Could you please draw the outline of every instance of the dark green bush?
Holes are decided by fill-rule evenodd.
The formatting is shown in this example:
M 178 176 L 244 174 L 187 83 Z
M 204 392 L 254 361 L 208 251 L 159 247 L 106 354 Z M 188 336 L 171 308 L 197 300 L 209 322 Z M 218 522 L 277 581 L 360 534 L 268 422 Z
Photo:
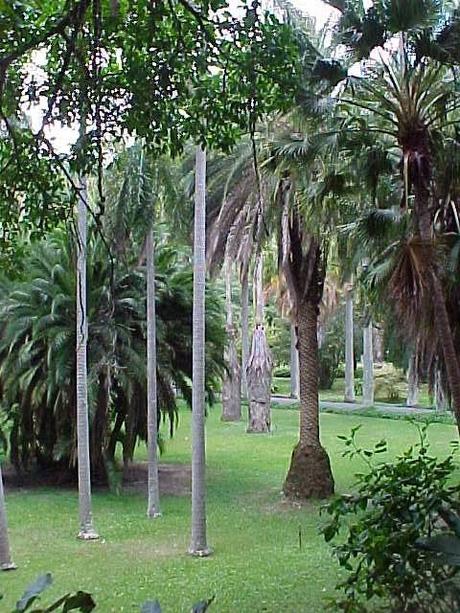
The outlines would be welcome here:
M 429 552 L 420 550 L 420 543 L 442 528 L 442 513 L 445 507 L 459 509 L 460 485 L 450 485 L 450 478 L 455 468 L 454 457 L 459 445 L 453 446 L 446 459 L 440 460 L 430 455 L 426 431 L 427 425 L 419 426 L 420 443 L 410 448 L 393 462 L 376 462 L 377 455 L 386 451 L 386 441 L 379 441 L 373 449 L 360 448 L 356 437 L 359 427 L 353 429 L 349 437 L 341 436 L 345 444 L 344 457 L 359 456 L 365 463 L 369 470 L 356 475 L 356 494 L 340 496 L 324 508 L 330 519 L 322 531 L 327 542 L 335 538 L 334 553 L 347 577 L 336 586 L 341 594 L 332 603 L 334 607 L 346 612 L 373 611 L 416 612 L 439 613 L 458 610 L 460 601 L 452 602 L 453 594 L 447 587 L 458 569 L 443 563 Z

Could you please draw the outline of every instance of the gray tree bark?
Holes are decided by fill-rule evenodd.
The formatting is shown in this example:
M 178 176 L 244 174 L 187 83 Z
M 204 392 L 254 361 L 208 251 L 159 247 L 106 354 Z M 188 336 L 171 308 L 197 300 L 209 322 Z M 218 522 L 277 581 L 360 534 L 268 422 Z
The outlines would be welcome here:
M 270 431 L 271 423 L 271 411 L 270 407 L 272 372 L 272 359 L 263 324 L 264 314 L 263 279 L 263 257 L 260 253 L 255 266 L 254 287 L 254 296 L 256 324 L 252 340 L 251 353 L 249 357 L 246 372 L 249 405 L 248 410 L 248 433 L 264 433 Z
M 232 290 L 232 275 L 231 262 L 227 261 L 225 265 L 226 297 L 226 320 L 227 342 L 224 354 L 225 359 L 228 369 L 224 375 L 222 386 L 222 414 L 221 419 L 224 421 L 239 421 L 241 418 L 241 370 L 238 360 L 236 344 L 236 331 L 233 320 Z
M 410 407 L 416 407 L 418 402 L 419 388 L 419 381 L 417 365 L 417 357 L 415 352 L 411 354 L 409 361 L 409 365 L 407 375 L 408 388 L 407 395 L 406 405 Z
M 206 525 L 206 490 L 205 481 L 206 463 L 205 440 L 205 285 L 206 281 L 205 258 L 205 242 L 206 192 L 206 151 L 200 146 L 196 147 L 195 188 L 194 243 L 193 307 L 193 340 L 192 373 L 193 384 L 192 397 L 192 497 L 191 540 L 189 551 L 191 555 L 202 557 L 210 555 L 211 551 L 207 544 Z
M 372 321 L 370 318 L 368 323 L 363 330 L 363 399 L 362 401 L 365 406 L 372 406 L 374 403 L 374 386 L 373 363 L 373 328 Z
M 77 444 L 78 466 L 79 506 L 80 529 L 77 537 L 84 540 L 91 540 L 99 538 L 93 526 L 91 494 L 91 485 L 89 439 L 88 395 L 87 374 L 87 346 L 88 332 L 87 309 L 86 274 L 87 260 L 87 181 L 83 177 L 80 182 L 80 191 L 77 208 L 77 262 L 76 325 L 76 386 L 77 408 Z
M 243 272 L 241 279 L 241 330 L 242 352 L 241 368 L 242 388 L 243 398 L 248 399 L 248 392 L 246 374 L 246 370 L 249 357 L 249 283 L 248 272 L 247 267 Z
M 436 367 L 435 374 L 434 389 L 434 393 L 435 409 L 438 411 L 447 411 L 449 408 L 449 404 L 448 397 L 445 390 L 444 385 L 442 378 L 442 374 L 440 369 Z
M 353 294 L 352 287 L 350 286 L 346 288 L 345 298 L 346 296 L 345 329 L 345 387 L 344 402 L 355 402 L 354 373 L 354 330 L 353 307 Z
M 153 229 L 149 229 L 147 237 L 146 247 L 147 255 L 147 265 L 146 269 L 147 277 L 147 418 L 148 452 L 148 496 L 147 517 L 154 518 L 161 516 L 160 505 L 158 462 L 158 435 L 157 426 L 158 422 L 157 405 L 157 367 L 156 344 L 156 316 L 155 293 L 155 251 Z
M 297 347 L 297 336 L 295 324 L 291 323 L 290 330 L 291 345 L 290 348 L 290 394 L 291 398 L 299 398 L 299 355 Z
M 1 464 L 0 466 L 0 570 L 4 571 L 13 570 L 17 568 L 13 562 L 11 556 L 8 533 L 8 528 L 5 502 L 3 485 L 3 481 L 1 469 Z

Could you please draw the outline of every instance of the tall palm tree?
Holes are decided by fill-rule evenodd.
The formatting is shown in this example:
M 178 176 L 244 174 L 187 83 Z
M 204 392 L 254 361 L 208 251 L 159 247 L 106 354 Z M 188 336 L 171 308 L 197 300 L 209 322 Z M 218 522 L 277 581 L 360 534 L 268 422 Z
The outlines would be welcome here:
M 344 398 L 345 402 L 355 402 L 354 376 L 354 329 L 353 306 L 353 289 L 350 283 L 345 289 L 345 391 Z
M 77 282 L 76 305 L 76 390 L 77 412 L 77 439 L 79 506 L 80 527 L 78 538 L 85 540 L 91 540 L 99 538 L 93 524 L 91 494 L 91 482 L 89 433 L 87 359 L 88 326 L 86 277 L 87 259 L 87 217 L 88 195 L 86 178 L 82 178 L 80 182 L 80 189 L 77 206 Z
M 228 260 L 225 265 L 226 320 L 227 342 L 225 350 L 225 358 L 227 366 L 222 384 L 222 421 L 239 421 L 241 418 L 241 372 L 237 354 L 236 339 L 236 330 L 233 319 L 232 288 L 232 263 Z
M 158 462 L 158 433 L 157 386 L 157 357 L 156 340 L 155 275 L 155 254 L 153 228 L 148 231 L 146 243 L 147 263 L 146 267 L 147 281 L 147 434 L 148 456 L 148 498 L 147 515 L 151 518 L 161 517 L 160 504 Z
M 8 533 L 8 529 L 4 494 L 2 473 L 0 463 L 0 570 L 4 571 L 13 570 L 17 568 L 13 562 L 11 556 Z
M 419 327 L 421 312 L 419 308 L 422 294 L 429 294 L 434 308 L 434 329 L 442 344 L 442 350 L 453 407 L 460 431 L 460 366 L 455 346 L 452 319 L 449 315 L 442 279 L 442 270 L 436 257 L 433 229 L 433 213 L 436 208 L 435 160 L 439 144 L 448 137 L 453 122 L 457 122 L 459 106 L 456 71 L 459 59 L 458 31 L 459 15 L 453 2 L 405 2 L 399 1 L 388 3 L 379 2 L 377 12 L 373 7 L 367 10 L 358 2 L 339 3 L 337 7 L 342 13 L 338 28 L 339 40 L 349 46 L 358 59 L 368 58 L 373 49 L 382 45 L 396 34 L 400 34 L 399 50 L 390 54 L 390 60 L 381 58 L 358 78 L 352 80 L 351 91 L 346 89 L 341 99 L 352 108 L 365 111 L 365 122 L 361 113 L 354 126 L 352 121 L 347 127 L 372 132 L 375 136 L 384 135 L 399 152 L 403 189 L 402 205 L 412 216 L 415 235 L 411 247 L 412 255 L 417 255 L 420 290 L 410 309 L 407 300 L 399 312 L 407 327 Z
M 206 482 L 205 417 L 205 296 L 206 274 L 206 151 L 200 144 L 196 149 L 195 176 L 195 195 L 194 240 L 193 246 L 194 256 L 193 298 L 193 348 L 192 379 L 193 383 L 192 400 L 192 495 L 191 540 L 189 551 L 191 555 L 202 557 L 211 555 L 211 551 L 207 543 L 206 516 Z

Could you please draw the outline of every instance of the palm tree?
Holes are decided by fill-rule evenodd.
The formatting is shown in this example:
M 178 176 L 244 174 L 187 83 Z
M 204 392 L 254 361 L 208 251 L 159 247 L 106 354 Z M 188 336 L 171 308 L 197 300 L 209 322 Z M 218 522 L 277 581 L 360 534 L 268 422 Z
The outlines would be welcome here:
M 157 364 L 155 290 L 155 254 L 153 228 L 148 231 L 146 244 L 147 260 L 146 272 L 147 276 L 147 427 L 148 461 L 148 500 L 147 513 L 148 517 L 153 518 L 161 516 L 160 507 L 158 461 L 157 455 L 158 439 L 157 382 Z
M 456 122 L 459 107 L 455 71 L 444 67 L 458 64 L 458 30 L 459 16 L 453 3 L 445 2 L 403 3 L 399 2 L 379 3 L 380 11 L 356 9 L 355 3 L 340 3 L 339 39 L 350 47 L 358 59 L 367 58 L 372 50 L 396 34 L 400 34 L 400 48 L 388 61 L 382 58 L 371 70 L 366 70 L 362 77 L 353 80 L 351 97 L 346 93 L 341 99 L 352 108 L 365 111 L 365 124 L 361 113 L 356 125 L 360 131 L 367 130 L 376 136 L 384 134 L 399 151 L 403 190 L 402 206 L 412 214 L 415 235 L 411 248 L 413 256 L 417 250 L 418 271 L 420 282 L 418 299 L 428 293 L 434 307 L 434 329 L 441 342 L 448 383 L 458 426 L 460 431 L 460 368 L 454 340 L 453 321 L 449 316 L 442 279 L 442 271 L 437 260 L 433 232 L 433 213 L 436 207 L 435 161 L 439 144 L 448 137 L 452 122 Z M 420 327 L 420 302 L 414 299 L 410 308 L 408 301 L 400 305 L 399 313 L 407 328 Z M 365 27 L 372 18 L 375 28 Z
M 254 270 L 254 291 L 255 325 L 252 338 L 251 350 L 246 367 L 246 377 L 248 389 L 248 433 L 265 433 L 270 431 L 271 425 L 271 412 L 270 408 L 272 371 L 272 359 L 265 332 L 264 323 L 263 263 L 263 252 L 258 253 Z
M 84 540 L 91 540 L 100 538 L 93 526 L 91 494 L 91 485 L 88 402 L 87 355 L 88 328 L 86 275 L 87 259 L 87 217 L 88 195 L 86 178 L 81 178 L 77 208 L 77 282 L 76 305 L 76 387 L 78 475 L 79 505 L 80 529 L 77 537 Z
M 191 555 L 202 557 L 211 555 L 211 551 L 207 544 L 206 525 L 206 487 L 205 483 L 206 463 L 205 438 L 205 302 L 206 268 L 206 150 L 201 146 L 196 147 L 195 184 L 194 250 L 193 305 L 193 350 L 192 379 L 193 383 L 192 402 L 192 513 L 191 540 L 189 551 Z
M 0 466 L 0 570 L 5 571 L 17 569 L 11 558 L 11 554 L 9 542 L 7 520 L 3 484 L 3 480 L 1 468 L 1 463 Z
M 345 374 L 345 391 L 344 398 L 345 402 L 355 402 L 354 376 L 354 330 L 353 307 L 353 288 L 350 283 L 345 289 Z
M 226 312 L 227 318 L 226 324 L 227 338 L 227 344 L 225 350 L 225 358 L 227 366 L 222 385 L 222 415 L 221 419 L 224 421 L 239 421 L 241 418 L 241 372 L 238 360 L 236 344 L 236 330 L 233 319 L 232 288 L 232 263 L 228 260 L 225 265 Z

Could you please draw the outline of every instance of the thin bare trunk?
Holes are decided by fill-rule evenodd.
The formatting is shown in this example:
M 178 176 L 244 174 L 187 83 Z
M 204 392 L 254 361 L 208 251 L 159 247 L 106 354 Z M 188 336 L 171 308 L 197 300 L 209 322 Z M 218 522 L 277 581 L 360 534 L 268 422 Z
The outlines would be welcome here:
M 417 363 L 417 355 L 414 351 L 410 356 L 407 377 L 408 387 L 406 405 L 410 407 L 416 407 L 418 402 L 419 388 L 419 381 Z
M 88 397 L 87 374 L 87 347 L 88 331 L 86 281 L 87 241 L 87 186 L 86 179 L 82 178 L 80 186 L 80 195 L 78 199 L 77 214 L 77 252 L 76 341 L 76 385 L 77 407 L 77 440 L 78 462 L 79 507 L 80 527 L 78 538 L 85 540 L 97 539 L 98 537 L 93 525 L 91 495 L 91 485 L 89 439 Z
M 241 367 L 242 387 L 243 397 L 248 400 L 248 393 L 246 371 L 249 355 L 249 285 L 248 270 L 246 269 L 243 273 L 241 280 L 241 330 L 242 352 L 242 363 Z
M 353 291 L 351 286 L 346 291 L 345 334 L 345 393 L 344 398 L 345 402 L 355 402 L 354 375 L 354 329 L 353 306 Z
M 448 397 L 444 388 L 442 377 L 442 373 L 438 365 L 435 369 L 434 382 L 434 396 L 435 410 L 444 412 L 449 409 Z
M 221 419 L 224 421 L 239 421 L 241 418 L 241 373 L 237 355 L 236 342 L 236 332 L 233 320 L 232 287 L 232 273 L 231 262 L 227 261 L 225 265 L 226 297 L 226 320 L 227 342 L 224 355 L 228 371 L 225 372 L 222 385 L 222 414 Z
M 148 445 L 148 498 L 147 517 L 154 518 L 161 516 L 157 448 L 158 450 L 158 442 L 157 387 L 156 328 L 155 287 L 155 251 L 153 229 L 149 229 L 147 236 L 146 246 L 147 256 L 147 381 L 147 423 Z
M 251 353 L 248 360 L 246 371 L 249 404 L 248 411 L 248 433 L 264 433 L 270 431 L 271 423 L 271 410 L 270 406 L 272 373 L 272 359 L 263 324 L 264 316 L 263 273 L 263 256 L 259 253 L 254 272 L 254 300 L 256 324 L 252 340 Z
M 0 464 L 0 570 L 5 571 L 17 569 L 11 558 L 11 554 L 9 542 L 6 509 L 4 494 L 2 473 Z
M 297 334 L 295 325 L 291 322 L 290 331 L 290 338 L 291 342 L 290 349 L 290 394 L 291 398 L 299 398 L 299 359 L 297 345 Z
M 207 544 L 206 529 L 206 491 L 205 480 L 206 464 L 205 441 L 205 285 L 206 281 L 205 258 L 206 179 L 206 151 L 200 146 L 196 147 L 195 188 L 194 243 L 193 307 L 193 345 L 192 368 L 193 389 L 192 394 L 192 516 L 191 543 L 189 549 L 189 553 L 196 556 L 208 556 L 211 552 Z
M 374 384 L 373 361 L 373 326 L 372 321 L 370 318 L 363 330 L 363 397 L 362 401 L 365 406 L 372 406 L 374 403 Z

